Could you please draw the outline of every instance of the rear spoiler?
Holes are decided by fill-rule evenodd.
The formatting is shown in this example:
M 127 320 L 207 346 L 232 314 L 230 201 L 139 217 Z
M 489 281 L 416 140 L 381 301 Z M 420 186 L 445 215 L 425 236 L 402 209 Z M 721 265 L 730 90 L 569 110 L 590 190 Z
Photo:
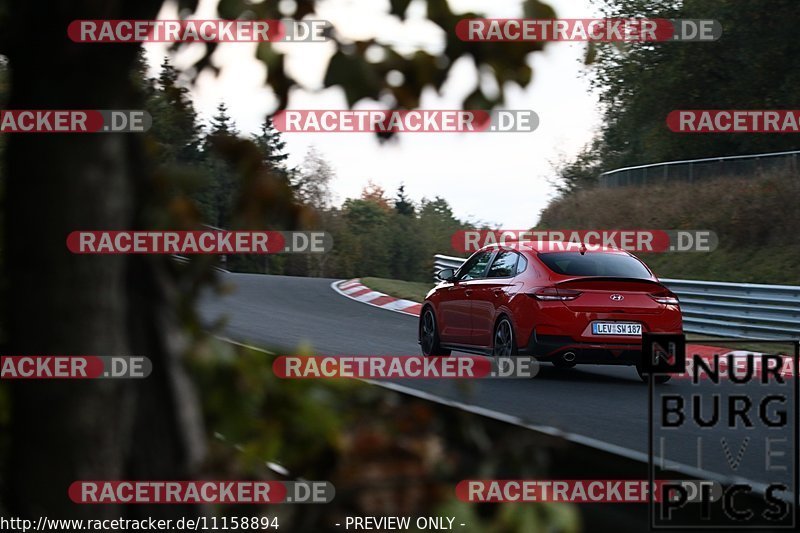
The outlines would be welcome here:
M 587 282 L 596 281 L 618 281 L 627 282 L 648 283 L 662 287 L 666 287 L 661 282 L 650 279 L 644 278 L 621 277 L 607 276 L 578 276 L 568 279 L 559 281 L 554 284 L 558 285 L 563 283 L 567 283 L 575 281 L 589 281 Z

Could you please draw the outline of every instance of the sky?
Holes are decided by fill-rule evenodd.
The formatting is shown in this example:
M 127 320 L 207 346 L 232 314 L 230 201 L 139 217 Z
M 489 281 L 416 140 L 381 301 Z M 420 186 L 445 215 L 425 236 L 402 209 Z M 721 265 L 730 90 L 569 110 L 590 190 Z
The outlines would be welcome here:
M 283 133 L 290 165 L 298 165 L 312 145 L 329 162 L 337 175 L 331 185 L 336 205 L 350 197 L 357 197 L 370 180 L 384 188 L 391 197 L 402 183 L 413 201 L 440 196 L 449 202 L 458 218 L 506 229 L 528 229 L 537 223 L 540 213 L 554 195 L 553 180 L 557 163 L 570 159 L 590 141 L 600 121 L 597 99 L 590 89 L 587 68 L 583 65 L 586 43 L 550 42 L 543 51 L 531 54 L 528 60 L 534 71 L 533 82 L 526 88 L 507 86 L 505 109 L 533 109 L 541 118 L 537 131 L 526 133 L 408 133 L 398 135 L 396 141 L 380 144 L 372 133 Z M 256 132 L 266 115 L 274 112 L 278 101 L 265 83 L 266 67 L 254 58 L 254 43 L 222 43 L 213 56 L 213 63 L 223 69 L 218 77 L 209 72 L 203 72 L 190 92 L 202 120 L 209 121 L 221 101 L 225 103 L 240 132 Z M 377 37 L 402 52 L 421 47 L 434 51 L 444 42 L 439 29 L 424 18 L 424 1 L 413 1 L 406 22 L 388 15 L 388 0 L 323 0 L 318 4 L 317 17 L 333 22 L 339 32 L 353 39 Z M 287 54 L 286 72 L 302 85 L 290 92 L 289 109 L 344 109 L 348 106 L 341 88 L 322 89 L 322 78 L 334 47 L 328 43 L 281 43 L 275 46 Z M 456 61 L 440 94 L 431 88 L 422 93 L 421 109 L 453 109 L 459 107 L 463 97 L 474 90 L 480 78 L 471 59 Z M 449 0 L 454 12 L 479 11 L 492 18 L 521 16 L 520 0 Z M 596 15 L 588 0 L 547 0 L 560 18 L 588 18 Z M 165 44 L 149 42 L 145 47 L 153 76 L 166 53 Z M 187 66 L 199 57 L 201 45 L 189 45 L 172 60 L 179 69 Z M 202 0 L 194 18 L 216 18 L 216 0 Z M 175 6 L 167 3 L 158 18 L 179 18 Z

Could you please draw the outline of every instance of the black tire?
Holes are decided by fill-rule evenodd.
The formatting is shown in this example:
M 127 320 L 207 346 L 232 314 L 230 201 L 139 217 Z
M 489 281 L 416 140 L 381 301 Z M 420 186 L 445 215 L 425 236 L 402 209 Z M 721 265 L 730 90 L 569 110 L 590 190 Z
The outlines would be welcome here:
M 442 348 L 440 342 L 437 324 L 434 312 L 431 307 L 426 307 L 420 316 L 419 327 L 419 336 L 421 349 L 424 356 L 447 356 L 451 355 L 451 350 Z
M 654 379 L 654 384 L 662 384 L 666 383 L 673 377 L 669 374 L 655 374 Z M 638 374 L 643 383 L 649 383 L 650 378 L 650 374 L 643 372 L 643 371 L 640 365 L 636 365 L 637 374 Z
M 516 339 L 511 322 L 507 317 L 504 316 L 496 323 L 493 335 L 492 356 L 497 357 L 517 355 L 518 351 L 516 344 Z

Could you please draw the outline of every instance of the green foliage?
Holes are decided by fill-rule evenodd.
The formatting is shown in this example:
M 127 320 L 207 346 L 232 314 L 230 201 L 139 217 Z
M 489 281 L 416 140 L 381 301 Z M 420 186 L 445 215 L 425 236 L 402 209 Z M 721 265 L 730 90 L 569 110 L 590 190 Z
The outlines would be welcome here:
M 290 469 L 296 475 L 306 475 L 301 469 L 310 467 L 334 446 L 343 421 L 332 399 L 341 400 L 335 391 L 353 389 L 354 381 L 333 381 L 321 386 L 309 380 L 281 380 L 272 372 L 271 363 L 275 357 L 267 352 L 239 347 L 211 339 L 196 348 L 190 361 L 196 383 L 202 395 L 206 427 L 219 438 L 236 445 L 243 454 L 242 462 L 257 471 L 263 468 L 264 461 L 276 461 Z M 305 420 L 314 420 L 314 424 L 298 423 Z
M 235 171 L 230 165 L 215 152 L 215 142 L 238 137 L 238 131 L 232 119 L 228 114 L 226 104 L 220 103 L 217 109 L 217 114 L 212 118 L 208 135 L 205 137 L 203 150 L 205 171 L 211 178 L 209 185 L 205 192 L 204 198 L 210 198 L 213 203 L 207 207 L 208 211 L 217 215 L 210 221 L 211 225 L 223 228 L 230 228 L 232 220 L 231 213 L 237 186 Z
M 189 211 L 189 224 L 204 223 L 215 227 L 232 228 L 236 223 L 237 204 L 248 185 L 244 183 L 246 170 L 262 166 L 271 171 L 276 179 L 287 187 L 293 170 L 286 169 L 285 143 L 267 116 L 259 133 L 251 136 L 249 141 L 254 148 L 245 152 L 250 155 L 244 160 L 234 160 L 229 157 L 232 151 L 238 154 L 244 141 L 224 102 L 220 102 L 206 132 L 200 122 L 188 90 L 180 80 L 179 74 L 166 58 L 161 65 L 159 75 L 153 79 L 147 79 L 144 57 L 140 54 L 135 75 L 145 94 L 146 107 L 153 118 L 153 126 L 148 135 L 153 145 L 152 150 L 159 170 L 172 197 L 172 205 Z M 234 258 L 238 269 L 243 271 L 264 272 L 265 266 L 264 258 Z M 269 213 L 253 227 L 266 227 L 270 222 L 270 229 L 282 229 L 277 222 L 283 216 L 279 213 Z M 291 205 L 293 198 L 289 196 L 285 198 Z
M 252 140 L 264 155 L 264 161 L 274 167 L 285 171 L 284 165 L 288 155 L 285 151 L 286 142 L 282 138 L 281 133 L 275 128 L 271 117 L 267 117 L 263 123 L 258 134 L 252 135 Z
M 387 99 L 393 108 L 412 109 L 418 106 L 422 92 L 428 86 L 440 91 L 447 78 L 451 66 L 462 57 L 472 58 L 478 69 L 494 79 L 498 88 L 497 94 L 486 94 L 479 88 L 464 98 L 462 105 L 466 108 L 490 108 L 498 105 L 503 101 L 508 83 L 525 87 L 532 81 L 532 71 L 526 59 L 530 53 L 542 50 L 543 42 L 464 42 L 456 37 L 456 23 L 462 18 L 484 16 L 480 13 L 453 13 L 447 0 L 425 0 L 428 20 L 439 28 L 445 44 L 440 54 L 421 49 L 402 55 L 378 36 L 354 42 L 333 28 L 330 36 L 336 49 L 325 71 L 324 87 L 338 86 L 343 90 L 350 107 L 362 99 Z M 289 91 L 296 83 L 287 73 L 284 67 L 284 56 L 270 43 L 260 43 L 255 54 L 268 68 L 268 83 L 275 92 L 281 108 L 287 105 Z M 217 9 L 223 18 L 236 18 L 245 11 L 255 18 L 275 19 L 283 17 L 276 2 L 254 3 L 248 0 L 221 0 Z M 521 15 L 528 17 L 555 18 L 553 9 L 539 0 L 524 0 Z M 288 16 L 297 20 L 315 12 L 317 0 L 303 0 L 295 3 L 295 11 Z M 410 0 L 397 0 L 390 2 L 388 14 L 404 19 Z M 216 47 L 206 44 L 206 52 L 194 66 L 197 73 L 211 66 L 210 57 Z M 388 82 L 387 75 L 395 69 L 405 76 L 405 83 L 397 87 Z M 381 60 L 375 61 L 373 55 L 366 52 L 372 48 L 378 48 L 384 52 Z
M 393 213 L 382 206 L 370 200 L 358 199 L 349 199 L 343 204 L 342 215 L 347 225 L 347 230 L 355 237 L 353 241 L 354 247 L 350 250 L 344 250 L 340 252 L 352 254 L 357 258 L 355 266 L 358 270 L 366 274 L 381 277 L 392 277 L 390 270 L 390 251 L 388 245 L 392 229 L 390 223 Z
M 402 184 L 392 198 L 388 197 L 383 189 L 371 183 L 364 190 L 360 198 L 347 198 L 340 207 L 333 205 L 331 186 L 336 177 L 334 170 L 317 149 L 311 148 L 299 166 L 288 169 L 286 142 L 267 116 L 258 132 L 244 139 L 230 115 L 224 102 L 220 103 L 206 130 L 202 127 L 188 91 L 168 59 L 164 60 L 156 78 L 147 78 L 144 57 L 139 55 L 134 81 L 142 87 L 154 123 L 149 136 L 168 204 L 186 226 L 196 227 L 200 223 L 230 229 L 236 228 L 282 230 L 299 229 L 328 231 L 334 238 L 334 250 L 324 255 L 255 256 L 233 255 L 227 258 L 225 268 L 238 272 L 337 277 L 359 277 L 368 276 L 425 282 L 430 281 L 433 254 L 450 251 L 452 234 L 473 225 L 458 219 L 445 199 L 438 197 L 415 202 Z M 304 208 L 297 227 L 288 227 L 283 221 L 291 217 L 284 207 L 299 204 Z M 267 191 L 272 194 L 279 190 L 283 192 L 267 208 L 257 199 Z M 262 175 L 259 168 L 266 169 L 270 176 Z
M 166 61 L 157 79 L 147 79 L 141 55 L 130 88 L 125 85 L 134 50 L 131 46 L 83 47 L 66 42 L 62 21 L 82 17 L 79 7 L 61 3 L 47 20 L 50 38 L 36 48 L 24 44 L 20 25 L 9 20 L 4 3 L 0 10 L 6 36 L 3 42 L 25 74 L 24 83 L 50 82 L 62 102 L 104 102 L 103 90 L 115 95 L 114 101 L 135 106 L 142 95 L 154 121 L 152 131 L 142 139 L 134 135 L 124 150 L 111 151 L 109 171 L 136 192 L 121 205 L 136 213 L 136 224 L 148 227 L 191 228 L 202 222 L 227 227 L 282 227 L 316 223 L 308 208 L 297 205 L 288 178 L 273 169 L 276 143 L 242 140 L 222 105 L 205 133 L 182 84 L 184 74 L 192 83 L 201 72 L 218 70 L 210 61 L 216 44 L 205 44 L 205 54 L 180 76 Z M 455 416 L 438 416 L 428 403 L 404 413 L 395 401 L 372 402 L 369 409 L 353 409 L 347 394 L 335 398 L 315 386 L 296 384 L 286 388 L 276 383 L 260 354 L 230 352 L 213 346 L 207 351 L 186 350 L 199 387 L 206 425 L 255 461 L 244 467 L 249 473 L 272 457 L 291 466 L 296 475 L 315 471 L 315 459 L 331 468 L 328 452 L 343 437 L 340 424 L 353 421 L 335 416 L 337 411 L 372 417 L 371 425 L 381 431 L 384 455 L 393 461 L 397 456 L 396 439 L 385 438 L 425 426 L 430 442 L 414 442 L 408 449 L 455 450 L 449 441 L 442 444 L 435 432 L 447 421 L 450 435 L 469 428 L 480 434 L 483 421 L 469 423 Z M 422 91 L 430 86 L 440 89 L 455 61 L 467 55 L 496 79 L 500 94 L 488 96 L 476 91 L 464 101 L 471 106 L 490 106 L 500 102 L 507 82 L 527 85 L 531 79 L 527 53 L 541 49 L 541 44 L 462 43 L 453 37 L 457 15 L 451 12 L 446 0 L 427 0 L 429 19 L 444 30 L 445 51 L 438 55 L 420 50 L 405 56 L 378 42 L 349 43 L 333 32 L 338 53 L 350 59 L 330 61 L 325 79 L 341 85 L 351 102 L 378 95 L 391 97 L 397 107 L 416 107 Z M 121 343 L 151 347 L 166 372 L 155 386 L 168 385 L 174 377 L 176 348 L 182 345 L 164 303 L 179 294 L 178 312 L 187 333 L 203 336 L 192 305 L 210 277 L 205 259 L 194 260 L 172 278 L 161 271 L 172 266 L 166 258 L 159 266 L 120 259 L 130 283 L 116 283 L 104 297 L 126 304 L 92 320 L 92 331 L 119 326 Z M 367 254 L 347 258 L 356 270 L 378 244 L 384 248 L 372 268 L 382 272 L 390 269 L 386 238 L 394 216 L 402 216 L 367 197 L 354 201 L 341 210 L 323 210 L 320 219 L 339 229 L 355 250 L 367 244 Z M 284 70 L 284 56 L 268 42 L 258 46 L 256 53 L 268 68 L 268 81 L 283 108 L 295 83 Z M 248 0 L 219 0 L 217 10 L 221 18 L 281 18 L 277 2 L 252 2 Z M 119 188 L 96 189 L 97 176 L 78 171 L 69 185 L 98 192 L 96 200 L 80 206 L 91 220 L 119 202 Z M 82 469 L 90 464 L 101 476 L 129 470 L 134 477 L 153 473 L 137 460 L 122 464 L 109 460 L 95 466 L 91 446 L 81 446 L 85 453 L 72 455 L 77 464 L 60 466 Z M 161 1 L 104 4 L 100 13 L 109 18 L 155 17 Z M 40 482 L 38 473 L 31 483 L 41 494 L 40 501 L 27 502 L 33 509 L 61 508 L 60 488 Z M 102 86 L 74 73 L 76 66 L 105 66 Z M 7 202 L 43 210 L 54 206 L 52 195 L 44 195 L 40 206 L 19 193 Z M 177 471 L 194 471 L 180 444 L 169 449 Z M 14 444 L 50 454 L 52 443 L 28 440 L 15 431 Z M 363 471 L 361 460 L 374 441 L 361 439 L 362 447 L 351 447 L 350 464 Z M 158 415 L 148 403 L 120 414 L 123 427 L 135 416 Z M 293 16 L 299 20 L 315 11 L 316 0 L 295 0 Z M 365 66 L 363 59 L 371 43 L 387 51 L 384 61 Z M 424 473 L 441 462 L 413 452 L 414 464 Z M 198 7 L 197 0 L 177 0 L 181 17 L 189 17 Z M 96 152 L 56 156 L 55 162 L 82 163 Z M 393 88 L 385 79 L 390 70 L 401 70 L 408 83 Z M 526 0 L 524 8 L 544 17 L 551 12 L 536 0 Z M 109 441 L 106 434 L 90 435 L 83 433 L 74 442 Z M 102 397 L 89 393 L 78 402 L 91 410 Z M 73 293 L 96 290 L 80 277 Z M 393 2 L 392 12 L 404 14 L 409 2 Z M 470 443 L 469 458 L 485 454 L 478 444 Z M 124 321 L 126 308 L 131 316 L 147 315 L 147 321 Z M 7 401 L 0 396 L 0 423 L 4 424 Z M 361 227 L 363 221 L 374 222 L 374 236 Z M 431 500 L 424 498 L 416 511 L 425 512 Z M 174 434 L 180 442 L 187 428 L 177 427 Z M 68 421 L 73 414 L 53 406 Z M 181 404 L 157 406 L 168 412 Z M 56 342 L 66 337 L 62 331 L 54 333 Z M 498 438 L 498 442 L 518 442 L 522 439 Z M 43 102 L 41 89 L 31 101 Z M 363 70 L 357 75 L 347 75 L 352 67 Z M 36 340 L 25 339 L 20 346 L 30 346 Z M 460 475 L 475 465 L 469 460 Z M 33 149 L 18 160 L 30 160 Z M 136 313 L 156 309 L 165 313 Z M 466 435 L 451 442 L 462 444 Z M 352 506 L 361 515 L 367 510 Z M 76 208 L 65 203 L 66 212 Z M 71 212 L 65 221 L 76 220 Z M 299 513 L 311 513 L 306 506 Z
M 477 506 L 457 501 L 452 488 L 461 480 L 475 477 L 496 478 L 512 473 L 519 478 L 543 478 L 553 466 L 540 452 L 543 444 L 536 434 L 520 427 L 399 394 L 353 380 L 286 380 L 277 378 L 270 368 L 278 355 L 264 350 L 244 347 L 206 338 L 193 349 L 188 364 L 201 395 L 205 427 L 213 436 L 207 470 L 236 479 L 268 477 L 265 463 L 277 463 L 288 471 L 290 479 L 330 480 L 336 488 L 336 498 L 330 505 L 313 507 L 320 516 L 301 506 L 289 506 L 287 520 L 293 531 L 336 531 L 332 524 L 345 512 L 361 515 L 389 514 L 454 516 L 475 532 L 531 531 L 546 530 L 569 532 L 579 531 L 579 516 L 576 506 L 565 504 L 535 504 L 516 506 L 491 506 L 476 513 Z M 486 446 L 492 446 L 491 460 L 487 460 Z
M 709 134 L 697 135 L 672 133 L 666 126 L 666 118 L 670 111 L 681 109 L 797 109 L 800 104 L 800 94 L 796 89 L 800 79 L 800 42 L 796 37 L 795 22 L 800 14 L 800 4 L 794 0 L 776 0 L 767 6 L 756 0 L 686 0 L 682 2 L 665 2 L 658 0 L 598 0 L 605 15 L 611 17 L 639 16 L 693 19 L 717 19 L 723 27 L 723 36 L 716 42 L 652 43 L 623 46 L 599 45 L 592 47 L 593 85 L 599 95 L 603 111 L 603 125 L 596 141 L 571 163 L 559 169 L 563 193 L 592 184 L 599 172 L 627 166 L 665 161 L 797 149 L 796 139 L 792 135 L 772 134 Z
M 800 197 L 800 182 L 792 172 L 764 174 L 757 180 L 731 177 L 692 183 L 672 183 L 642 187 L 600 188 L 577 191 L 573 194 L 556 199 L 543 211 L 539 227 L 555 229 L 621 228 L 680 229 L 702 229 L 715 231 L 719 240 L 719 248 L 712 252 L 641 254 L 658 276 L 670 278 L 709 279 L 726 281 L 787 284 L 800 284 L 800 276 L 795 265 L 800 261 L 800 223 L 792 209 L 787 209 L 787 199 Z
M 160 152 L 159 160 L 167 165 L 197 163 L 200 159 L 199 151 L 202 132 L 197 120 L 197 115 L 190 97 L 188 89 L 178 82 L 179 75 L 166 57 L 162 63 L 159 76 L 147 88 L 148 108 L 153 118 L 151 133 L 157 141 Z
M 398 189 L 394 203 L 394 207 L 397 214 L 409 217 L 414 216 L 415 209 L 413 204 L 405 193 L 405 185 L 401 185 Z
M 147 107 L 153 117 L 154 126 L 150 133 L 155 155 L 173 206 L 181 206 L 190 213 L 189 221 L 230 229 L 238 228 L 282 230 L 293 229 L 284 225 L 285 214 L 277 203 L 265 211 L 252 203 L 262 189 L 258 184 L 266 178 L 249 170 L 261 166 L 269 171 L 276 181 L 284 186 L 286 206 L 296 201 L 304 206 L 306 214 L 299 229 L 315 229 L 330 232 L 334 239 L 334 251 L 324 256 L 252 256 L 234 255 L 227 258 L 226 268 L 239 272 L 348 277 L 369 275 L 397 279 L 427 281 L 430 276 L 433 254 L 449 250 L 452 233 L 469 225 L 456 218 L 446 200 L 438 197 L 416 205 L 402 184 L 391 201 L 379 186 L 368 185 L 360 198 L 347 198 L 341 207 L 334 206 L 330 187 L 336 172 L 320 153 L 312 148 L 298 168 L 288 168 L 286 144 L 268 116 L 259 132 L 246 140 L 242 138 L 224 103 L 220 103 L 207 131 L 201 127 L 188 92 L 181 84 L 174 68 L 165 60 L 156 79 L 147 79 L 142 58 L 136 75 L 147 96 Z
M 418 208 L 406 195 L 404 188 L 398 192 L 397 201 L 391 206 L 381 198 L 370 198 L 367 194 L 358 199 L 347 199 L 340 210 L 330 210 L 323 228 L 330 231 L 334 239 L 334 248 L 325 275 L 341 277 L 357 277 L 370 276 L 403 280 L 428 282 L 431 278 L 433 255 L 450 249 L 452 233 L 470 226 L 454 216 L 450 207 L 444 199 L 438 197 L 432 201 L 423 199 Z

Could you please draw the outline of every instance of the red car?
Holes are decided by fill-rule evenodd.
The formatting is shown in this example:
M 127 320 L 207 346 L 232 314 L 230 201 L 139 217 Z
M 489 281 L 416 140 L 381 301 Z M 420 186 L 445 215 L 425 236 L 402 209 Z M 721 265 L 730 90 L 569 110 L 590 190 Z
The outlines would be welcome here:
M 641 368 L 641 337 L 643 332 L 660 333 L 682 333 L 682 318 L 677 297 L 663 285 L 643 262 L 626 251 L 610 248 L 588 250 L 580 244 L 553 242 L 521 242 L 512 244 L 486 246 L 474 254 L 458 270 L 446 269 L 436 275 L 442 281 L 427 294 L 420 316 L 418 337 L 424 355 L 447 356 L 453 350 L 498 356 L 531 355 L 561 367 L 571 367 L 578 363 L 635 365 L 643 380 L 648 380 Z M 657 375 L 656 382 L 665 382 L 669 376 Z

